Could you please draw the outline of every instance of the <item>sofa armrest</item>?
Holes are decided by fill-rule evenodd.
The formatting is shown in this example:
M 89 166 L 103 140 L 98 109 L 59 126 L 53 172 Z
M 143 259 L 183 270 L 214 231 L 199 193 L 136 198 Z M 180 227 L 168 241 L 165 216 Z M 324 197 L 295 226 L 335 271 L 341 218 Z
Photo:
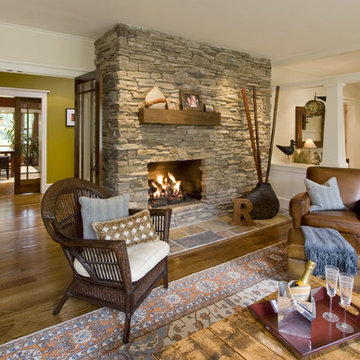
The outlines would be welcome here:
M 294 228 L 300 228 L 301 224 L 302 224 L 302 217 L 308 213 L 311 204 L 310 199 L 307 193 L 306 192 L 295 195 L 291 200 L 290 199 L 289 210 L 291 217 L 292 215 Z

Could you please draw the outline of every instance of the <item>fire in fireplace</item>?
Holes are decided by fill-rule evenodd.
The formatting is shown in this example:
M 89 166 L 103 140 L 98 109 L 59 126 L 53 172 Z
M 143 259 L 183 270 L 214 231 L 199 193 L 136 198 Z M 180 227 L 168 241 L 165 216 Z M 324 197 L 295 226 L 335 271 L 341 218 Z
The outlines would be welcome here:
M 148 164 L 149 199 L 149 204 L 153 207 L 167 206 L 197 199 L 201 199 L 201 191 L 202 193 L 201 183 L 202 173 L 200 169 L 201 160 L 190 160 L 186 161 L 173 161 L 152 163 Z
M 176 180 L 172 173 L 168 172 L 167 176 L 163 176 L 162 174 L 157 175 L 156 180 L 153 179 L 149 180 L 149 199 L 152 205 L 160 206 L 174 204 L 182 202 L 184 199 L 184 195 L 181 189 L 181 181 Z

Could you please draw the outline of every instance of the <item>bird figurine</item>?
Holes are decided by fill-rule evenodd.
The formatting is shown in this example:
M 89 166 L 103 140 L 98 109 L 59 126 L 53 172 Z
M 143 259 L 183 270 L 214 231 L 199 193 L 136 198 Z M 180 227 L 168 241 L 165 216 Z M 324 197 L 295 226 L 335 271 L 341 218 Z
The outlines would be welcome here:
M 295 141 L 293 140 L 290 141 L 290 146 L 286 146 L 276 145 L 284 154 L 288 156 L 288 157 L 294 153 L 295 147 Z

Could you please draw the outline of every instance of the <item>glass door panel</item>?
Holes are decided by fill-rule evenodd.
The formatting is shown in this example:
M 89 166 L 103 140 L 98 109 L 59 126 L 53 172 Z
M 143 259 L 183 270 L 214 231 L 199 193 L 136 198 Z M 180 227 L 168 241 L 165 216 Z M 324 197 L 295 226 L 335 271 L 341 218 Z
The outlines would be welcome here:
M 15 100 L 15 194 L 33 192 L 40 192 L 39 141 L 39 121 L 41 114 L 41 99 L 17 98 Z
M 75 169 L 75 176 L 99 184 L 101 183 L 102 168 L 101 155 L 101 139 L 102 133 L 101 129 L 100 86 L 99 75 L 96 71 L 81 76 L 75 79 Z

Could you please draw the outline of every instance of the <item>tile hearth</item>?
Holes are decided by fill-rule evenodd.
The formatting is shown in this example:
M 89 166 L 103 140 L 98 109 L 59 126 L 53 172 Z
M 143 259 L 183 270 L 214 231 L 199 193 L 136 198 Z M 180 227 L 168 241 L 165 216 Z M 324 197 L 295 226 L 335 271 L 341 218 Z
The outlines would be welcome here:
M 250 226 L 243 225 L 237 226 L 233 226 L 229 224 L 231 220 L 231 216 L 223 216 L 196 223 L 192 225 L 175 228 L 170 230 L 170 253 L 173 254 L 187 251 L 201 246 L 205 246 L 212 243 L 225 240 L 233 237 L 251 232 L 257 231 L 266 227 L 291 221 L 288 211 L 281 209 L 277 215 L 273 219 L 255 220 L 256 226 Z

